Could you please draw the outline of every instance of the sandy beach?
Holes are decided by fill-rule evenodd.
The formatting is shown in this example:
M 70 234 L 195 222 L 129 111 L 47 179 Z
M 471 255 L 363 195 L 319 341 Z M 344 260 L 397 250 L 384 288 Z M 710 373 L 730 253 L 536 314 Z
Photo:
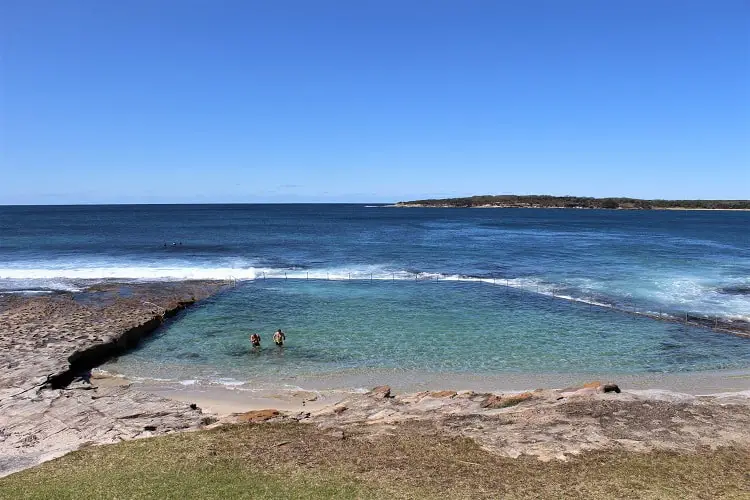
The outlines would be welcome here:
M 235 413 L 272 408 L 285 412 L 316 411 L 336 403 L 348 395 L 339 391 L 320 391 L 264 390 L 254 390 L 232 389 L 215 385 L 207 386 L 183 386 L 177 383 L 170 383 L 151 381 L 145 381 L 132 384 L 133 389 L 169 399 L 196 404 L 205 412 L 220 417 L 225 417 Z M 97 381 L 110 380 L 103 384 L 129 384 L 126 379 L 108 377 Z
M 646 394 L 650 391 L 660 391 L 693 396 L 750 392 L 750 370 L 728 370 L 700 373 L 670 374 L 619 374 L 554 374 L 486 376 L 422 374 L 418 381 L 416 376 L 405 382 L 403 375 L 375 372 L 366 376 L 353 376 L 349 375 L 308 381 L 305 385 L 307 390 L 300 388 L 254 388 L 251 384 L 229 387 L 218 384 L 191 383 L 187 385 L 176 382 L 140 380 L 135 381 L 101 372 L 94 374 L 95 384 L 102 387 L 129 385 L 135 390 L 174 400 L 197 404 L 203 411 L 221 417 L 236 413 L 271 408 L 289 412 L 318 410 L 333 405 L 350 396 L 361 394 L 378 384 L 387 385 L 399 393 L 413 393 L 444 390 L 460 391 L 521 393 L 542 388 L 559 388 L 582 385 L 593 380 L 615 380 L 619 386 L 628 391 Z

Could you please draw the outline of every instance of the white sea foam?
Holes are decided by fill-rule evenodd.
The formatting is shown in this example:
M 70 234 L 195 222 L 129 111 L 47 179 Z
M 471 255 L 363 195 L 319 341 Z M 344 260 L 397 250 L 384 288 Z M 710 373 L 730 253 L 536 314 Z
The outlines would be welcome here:
M 242 386 L 247 382 L 238 380 L 231 378 L 220 378 L 211 380 L 211 383 L 213 383 L 232 388 Z
M 49 267 L 36 266 L 0 268 L 0 293 L 34 294 L 52 291 L 81 291 L 81 281 L 117 280 L 132 281 L 231 280 L 246 281 L 268 279 L 324 280 L 339 281 L 350 280 L 464 282 L 492 284 L 600 307 L 631 309 L 644 313 L 659 314 L 678 311 L 722 317 L 735 320 L 750 321 L 750 297 L 743 295 L 730 296 L 719 291 L 716 286 L 717 280 L 686 276 L 654 276 L 648 283 L 638 282 L 633 284 L 612 282 L 608 280 L 572 279 L 565 283 L 555 283 L 533 276 L 510 278 L 409 271 L 385 264 L 341 266 L 313 269 L 262 268 L 253 266 L 235 267 L 226 266 L 132 265 L 106 265 L 86 266 L 71 262 L 68 268 L 58 263 Z M 739 280 L 737 286 L 747 286 L 746 280 Z M 239 265 L 249 263 L 237 261 Z
M 24 277 L 16 279 L 12 278 L 3 278 L 0 273 L 0 289 L 5 293 L 31 294 L 48 293 L 55 291 L 76 292 L 80 291 L 80 288 L 74 284 L 64 279 L 34 278 Z
M 8 291 L 0 291 L 0 295 L 38 295 L 51 294 L 55 292 L 52 290 L 10 290 Z
M 52 280 L 56 279 L 81 280 L 123 279 L 144 280 L 179 280 L 202 279 L 247 279 L 251 280 L 256 278 L 256 268 L 235 268 L 219 267 L 215 268 L 197 267 L 146 267 L 134 266 L 132 267 L 88 267 L 66 268 L 0 268 L 0 280 Z

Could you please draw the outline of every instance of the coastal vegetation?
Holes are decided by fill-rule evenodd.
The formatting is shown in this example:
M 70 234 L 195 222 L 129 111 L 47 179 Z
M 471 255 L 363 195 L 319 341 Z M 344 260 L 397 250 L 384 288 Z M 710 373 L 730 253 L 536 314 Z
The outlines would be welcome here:
M 338 436 L 310 425 L 296 423 L 227 425 L 210 430 L 169 435 L 102 446 L 92 446 L 0 480 L 0 497 L 21 499 L 156 498 L 483 498 L 739 498 L 750 489 L 750 455 L 743 449 L 723 448 L 695 453 L 652 452 L 638 453 L 621 451 L 587 452 L 564 461 L 542 462 L 533 457 L 505 458 L 487 452 L 470 439 L 445 436 L 422 422 L 399 424 L 391 433 L 375 440 Z
M 529 195 L 479 195 L 468 197 L 418 200 L 399 202 L 395 206 L 406 207 L 488 207 L 511 208 L 567 208 L 590 209 L 693 209 L 750 210 L 750 200 L 650 200 L 620 197 L 604 198 L 569 196 Z

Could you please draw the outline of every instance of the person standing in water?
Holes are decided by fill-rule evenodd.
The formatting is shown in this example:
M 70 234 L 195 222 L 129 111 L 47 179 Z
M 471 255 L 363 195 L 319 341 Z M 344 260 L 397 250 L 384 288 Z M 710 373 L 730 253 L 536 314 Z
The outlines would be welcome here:
M 257 333 L 253 333 L 250 337 L 251 345 L 254 347 L 260 347 L 261 345 L 261 338 L 259 334 Z
M 285 336 L 284 332 L 280 329 L 279 329 L 274 333 L 273 338 L 273 340 L 277 346 L 283 346 L 286 337 Z

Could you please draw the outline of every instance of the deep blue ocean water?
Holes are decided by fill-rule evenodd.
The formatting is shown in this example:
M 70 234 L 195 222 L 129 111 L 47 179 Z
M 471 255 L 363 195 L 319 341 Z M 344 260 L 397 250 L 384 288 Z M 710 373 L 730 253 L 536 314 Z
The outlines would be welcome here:
M 171 323 L 162 333 L 117 363 L 123 373 L 162 378 L 244 380 L 273 377 L 287 380 L 319 374 L 375 369 L 398 369 L 445 373 L 568 372 L 673 372 L 750 367 L 750 342 L 728 335 L 623 313 L 630 310 L 674 315 L 689 314 L 729 321 L 750 320 L 750 212 L 549 210 L 533 209 L 402 209 L 356 205 L 145 205 L 133 206 L 0 207 L 0 292 L 73 290 L 89 279 L 151 280 L 200 278 L 237 279 L 239 286 L 208 301 Z M 290 334 L 283 352 L 269 346 L 271 332 L 280 327 Z M 246 336 L 257 329 L 267 344 L 259 353 L 248 348 Z

